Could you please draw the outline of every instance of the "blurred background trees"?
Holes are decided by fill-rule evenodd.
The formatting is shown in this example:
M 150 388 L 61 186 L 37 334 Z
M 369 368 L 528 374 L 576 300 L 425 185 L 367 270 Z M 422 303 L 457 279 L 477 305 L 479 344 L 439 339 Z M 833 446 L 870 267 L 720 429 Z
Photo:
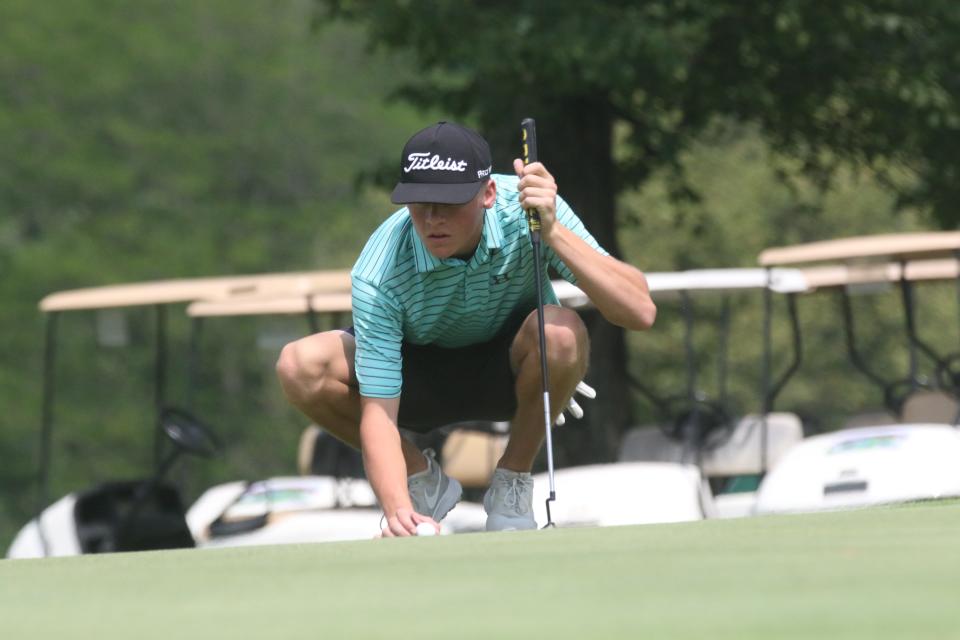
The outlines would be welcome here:
M 439 118 L 458 118 L 486 133 L 495 151 L 495 170 L 509 172 L 522 116 L 538 118 L 541 157 L 557 176 L 562 191 L 604 246 L 647 271 L 753 265 L 762 247 L 847 235 L 956 226 L 960 129 L 960 7 L 951 2 L 855 1 L 835 5 L 785 0 L 748 3 L 704 0 L 589 3 L 311 0 L 40 3 L 10 0 L 0 5 L 0 408 L 0 544 L 31 514 L 36 460 L 43 323 L 35 304 L 47 293 L 66 288 L 171 277 L 349 267 L 370 232 L 392 209 L 382 185 L 392 181 L 397 151 L 411 132 Z M 231 445 L 224 460 L 190 467 L 188 497 L 215 481 L 290 472 L 302 419 L 286 407 L 273 380 L 272 364 L 283 341 L 306 332 L 302 319 L 216 320 L 204 335 L 199 385 L 184 388 L 187 321 L 172 312 L 172 399 L 194 392 L 198 410 Z M 97 345 L 95 313 L 64 317 L 54 496 L 97 478 L 138 474 L 149 460 L 151 316 L 129 311 L 129 346 L 120 349 Z M 629 386 L 631 377 L 664 392 L 683 384 L 677 305 L 666 301 L 653 332 L 625 335 L 596 316 L 587 316 L 594 343 L 590 380 L 601 392 L 584 421 L 557 431 L 560 464 L 610 459 L 624 427 L 657 419 L 652 407 Z M 804 416 L 810 428 L 835 428 L 845 413 L 880 401 L 843 360 L 834 301 L 812 297 L 800 306 L 811 332 L 803 371 L 779 404 Z M 758 408 L 759 296 L 734 296 L 730 354 L 731 400 L 742 413 Z M 879 367 L 904 367 L 895 292 L 858 301 L 867 315 L 864 342 Z M 956 346 L 956 309 L 950 288 L 932 287 L 921 296 L 923 332 L 948 351 Z M 701 363 L 709 373 L 719 366 L 710 323 L 719 320 L 719 299 L 694 302 L 705 327 L 696 334 Z
M 478 119 L 497 154 L 495 165 L 506 171 L 516 151 L 516 124 L 525 115 L 537 115 L 541 158 L 556 176 L 562 192 L 602 245 L 617 256 L 626 253 L 619 240 L 618 195 L 644 185 L 659 170 L 674 203 L 703 202 L 685 172 L 684 153 L 721 127 L 761 138 L 774 162 L 796 161 L 783 174 L 802 176 L 827 190 L 841 169 L 855 165 L 901 200 L 925 207 L 944 224 L 953 224 L 959 164 L 951 151 L 960 140 L 960 119 L 955 98 L 960 92 L 960 79 L 954 68 L 960 46 L 960 9 L 951 2 L 845 2 L 841 7 L 793 0 L 754 3 L 706 0 L 601 1 L 588 3 L 496 2 L 430 0 L 413 3 L 318 0 L 326 15 L 366 25 L 374 48 L 413 54 L 421 73 L 398 92 L 412 103 Z M 593 314 L 587 314 L 593 345 L 590 376 L 605 395 L 573 450 L 583 456 L 573 462 L 609 459 L 630 419 L 625 334 Z M 748 264 L 761 246 L 823 236 L 802 234 L 808 215 L 790 215 L 786 225 L 767 225 L 768 234 L 739 249 Z M 703 247 L 691 247 L 671 268 L 705 267 Z M 635 260 L 646 269 L 654 268 L 642 251 Z M 647 212 L 634 212 L 641 224 Z

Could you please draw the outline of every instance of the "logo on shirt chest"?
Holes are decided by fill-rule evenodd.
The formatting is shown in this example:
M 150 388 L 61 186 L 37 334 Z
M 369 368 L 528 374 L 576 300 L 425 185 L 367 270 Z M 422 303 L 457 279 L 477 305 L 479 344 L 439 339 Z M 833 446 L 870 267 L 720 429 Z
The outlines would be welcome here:
M 502 284 L 510 280 L 510 275 L 507 273 L 503 273 L 501 274 L 494 274 L 490 276 L 490 284 L 497 285 Z

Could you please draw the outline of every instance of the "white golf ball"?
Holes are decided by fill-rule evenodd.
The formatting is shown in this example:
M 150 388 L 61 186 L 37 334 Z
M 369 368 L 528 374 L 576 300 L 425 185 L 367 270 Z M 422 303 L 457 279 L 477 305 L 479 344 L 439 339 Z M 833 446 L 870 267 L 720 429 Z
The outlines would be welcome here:
M 433 536 L 437 534 L 435 527 L 429 523 L 423 522 L 416 525 L 416 532 L 417 536 Z

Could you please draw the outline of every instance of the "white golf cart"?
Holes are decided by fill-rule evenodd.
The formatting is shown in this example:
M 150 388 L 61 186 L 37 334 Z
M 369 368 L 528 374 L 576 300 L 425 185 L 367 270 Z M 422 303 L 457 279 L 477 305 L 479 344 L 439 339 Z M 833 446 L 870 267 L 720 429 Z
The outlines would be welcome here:
M 640 392 L 659 408 L 659 424 L 635 427 L 624 434 L 617 464 L 565 471 L 573 495 L 583 491 L 584 503 L 566 506 L 610 514 L 597 520 L 618 524 L 742 516 L 751 513 L 756 497 L 756 481 L 804 436 L 800 419 L 793 413 L 731 415 L 726 389 L 726 347 L 729 330 L 729 296 L 765 290 L 792 296 L 807 289 L 800 271 L 780 268 L 769 273 L 762 269 L 715 269 L 668 273 L 647 273 L 648 282 L 654 299 L 660 304 L 680 301 L 683 314 L 686 387 L 683 393 L 667 397 L 654 391 L 651 385 L 637 385 Z M 709 355 L 719 361 L 718 394 L 713 400 L 701 388 L 703 358 L 698 358 L 694 350 L 694 328 L 698 321 L 694 312 L 694 298 L 722 297 L 723 309 Z M 610 487 L 617 486 L 621 492 L 609 501 L 588 480 L 602 473 L 611 474 Z M 800 361 L 799 347 L 796 342 L 792 370 Z M 637 475 L 631 482 L 622 477 L 627 468 Z M 729 488 L 745 484 L 736 480 L 747 478 L 746 487 L 730 492 Z
M 187 511 L 187 520 L 199 547 L 211 547 L 329 541 L 371 538 L 380 531 L 382 512 L 364 475 L 360 455 L 311 424 L 302 434 L 298 457 L 299 476 L 275 477 L 251 483 L 234 482 L 218 485 L 205 491 Z M 346 317 L 351 311 L 351 297 L 348 285 L 346 290 L 290 296 L 284 287 L 262 287 L 255 295 L 239 294 L 219 299 L 193 302 L 187 309 L 189 317 L 206 320 L 244 316 L 323 314 L 340 314 Z M 486 518 L 482 505 L 461 501 L 441 523 L 441 533 L 458 533 L 483 530 Z M 475 446 L 494 447 L 495 441 L 482 437 L 477 439 L 467 438 L 468 451 L 482 460 L 487 456 Z M 467 484 L 477 469 L 476 464 L 466 466 L 461 462 L 460 467 L 452 470 L 446 465 L 447 471 Z M 467 451 L 461 451 L 457 458 L 462 461 Z
M 324 541 L 371 538 L 380 530 L 381 511 L 362 472 L 359 455 L 311 426 L 304 430 L 299 453 L 299 475 L 226 483 L 205 491 L 189 509 L 185 509 L 178 489 L 164 478 L 183 452 L 210 458 L 222 448 L 210 429 L 184 409 L 168 406 L 166 395 L 168 368 L 166 326 L 169 305 L 187 303 L 193 326 L 191 360 L 195 360 L 201 319 L 227 316 L 301 313 L 307 318 L 311 332 L 317 331 L 319 314 L 347 315 L 351 312 L 349 271 L 325 271 L 160 281 L 64 291 L 45 297 L 39 305 L 48 318 L 37 511 L 39 515 L 21 529 L 8 551 L 8 558 L 57 556 L 128 550 Z M 63 312 L 112 310 L 138 306 L 152 306 L 156 315 L 153 439 L 155 464 L 152 475 L 142 479 L 103 482 L 68 494 L 48 505 L 54 423 L 57 320 Z M 447 470 L 467 486 L 481 487 L 489 480 L 490 460 L 501 453 L 505 435 L 462 430 L 449 437 L 443 452 Z M 480 531 L 486 521 L 482 506 L 464 501 L 443 521 L 444 532 Z M 190 366 L 186 374 L 193 377 L 196 367 Z
M 238 296 L 253 299 L 269 291 L 272 296 L 328 296 L 349 302 L 349 271 L 329 271 L 161 281 L 73 290 L 52 294 L 41 301 L 40 308 L 47 316 L 47 329 L 37 516 L 21 529 L 8 551 L 8 557 L 17 558 L 71 555 L 112 551 L 189 547 L 204 539 L 197 524 L 187 517 L 178 489 L 164 478 L 183 452 L 209 458 L 222 448 L 210 429 L 185 410 L 168 405 L 166 396 L 167 362 L 166 322 L 168 305 L 204 300 L 223 300 Z M 156 314 L 156 341 L 153 427 L 154 469 L 149 477 L 131 480 L 109 481 L 69 494 L 48 505 L 54 420 L 55 364 L 58 316 L 63 312 L 108 310 L 136 306 L 153 306 Z M 247 499 L 235 507 L 240 512 L 262 498 L 271 503 L 281 494 L 286 503 L 297 500 L 314 515 L 324 539 L 367 537 L 378 531 L 380 513 L 364 480 L 355 478 L 346 488 L 340 478 L 314 477 L 309 480 L 297 479 L 297 490 L 290 483 L 240 484 Z M 213 518 L 221 531 L 236 530 L 241 526 L 224 519 Z M 305 311 L 314 329 L 317 319 L 308 307 Z
M 852 423 L 859 426 L 811 437 L 789 450 L 764 479 L 758 495 L 756 514 L 825 510 L 960 496 L 960 434 L 956 426 L 958 415 L 956 357 L 939 354 L 918 335 L 915 318 L 914 284 L 925 281 L 957 281 L 960 250 L 960 232 L 867 236 L 770 249 L 760 254 L 760 264 L 769 269 L 790 265 L 811 265 L 802 269 L 811 291 L 833 291 L 841 296 L 847 353 L 854 367 L 882 390 L 887 413 L 858 416 Z M 902 297 L 906 340 L 909 352 L 909 369 L 907 377 L 895 379 L 871 369 L 866 355 L 857 347 L 851 295 L 877 282 L 898 284 Z M 922 357 L 935 369 L 935 376 L 921 376 Z M 770 312 L 766 316 L 768 354 Z

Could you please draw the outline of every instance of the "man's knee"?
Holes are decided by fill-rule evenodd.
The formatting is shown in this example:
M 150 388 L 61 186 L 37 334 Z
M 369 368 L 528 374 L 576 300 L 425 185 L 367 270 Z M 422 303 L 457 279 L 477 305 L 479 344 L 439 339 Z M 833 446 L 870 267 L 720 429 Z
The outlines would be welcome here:
M 549 366 L 562 368 L 575 367 L 585 371 L 589 348 L 589 337 L 583 321 L 575 311 L 554 305 L 546 305 L 544 309 L 544 327 L 547 359 Z M 535 310 L 529 316 L 522 327 L 515 347 L 535 354 L 539 354 L 539 330 Z
M 329 332 L 308 337 L 287 344 L 283 348 L 276 364 L 276 372 L 285 394 L 290 401 L 297 404 L 317 399 L 322 395 L 324 388 L 332 382 L 349 383 L 349 365 L 346 361 L 343 345 L 338 332 Z
M 306 376 L 302 362 L 300 340 L 284 345 L 276 364 L 276 372 L 282 388 L 289 399 L 294 400 L 303 394 L 302 389 Z

